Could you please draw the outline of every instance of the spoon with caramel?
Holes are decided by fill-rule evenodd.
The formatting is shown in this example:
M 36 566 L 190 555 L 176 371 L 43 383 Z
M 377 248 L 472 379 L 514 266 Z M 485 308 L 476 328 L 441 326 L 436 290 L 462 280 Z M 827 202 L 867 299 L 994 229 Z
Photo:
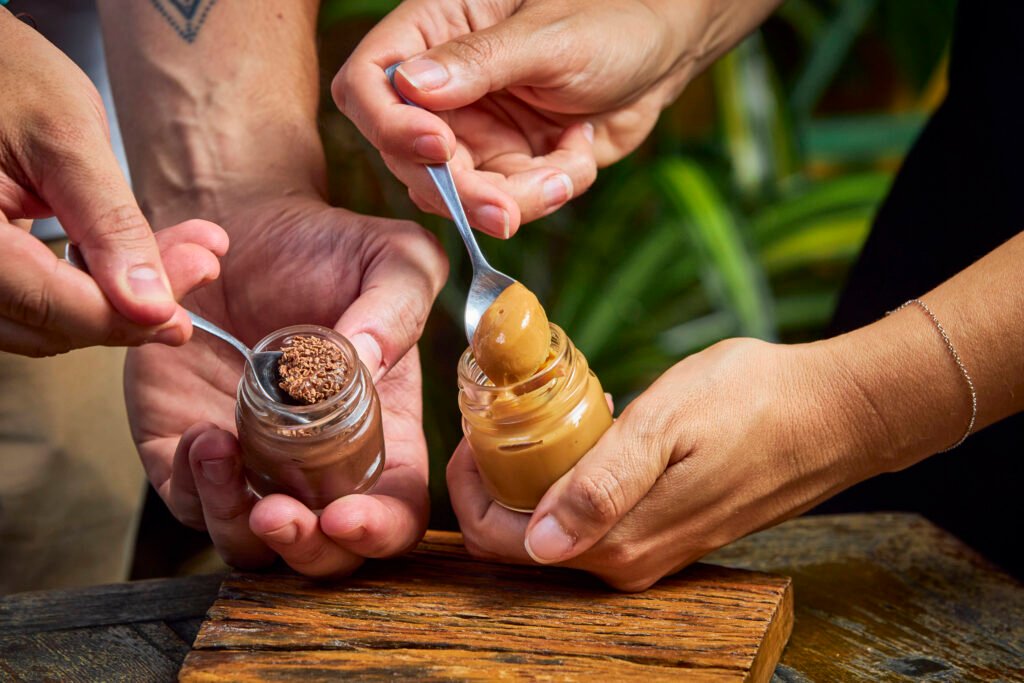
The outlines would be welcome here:
M 472 344 L 477 327 L 483 315 L 508 288 L 518 283 L 514 279 L 492 267 L 487 261 L 479 247 L 465 213 L 448 164 L 427 164 L 426 169 L 437 187 L 444 202 L 449 211 L 469 254 L 473 270 L 473 277 L 468 295 L 464 318 L 465 330 L 468 341 Z M 400 64 L 394 64 L 385 70 L 395 92 L 410 106 L 419 106 L 403 96 L 394 84 L 394 74 Z M 529 295 L 528 290 L 519 286 Z M 547 334 L 546 324 L 543 332 Z

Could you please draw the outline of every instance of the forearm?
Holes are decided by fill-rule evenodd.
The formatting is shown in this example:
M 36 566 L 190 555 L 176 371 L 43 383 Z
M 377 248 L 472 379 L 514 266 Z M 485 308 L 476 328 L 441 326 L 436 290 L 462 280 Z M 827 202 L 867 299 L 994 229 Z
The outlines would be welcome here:
M 160 13 L 152 3 L 103 0 L 99 3 L 112 82 L 134 184 L 145 211 L 163 225 L 199 211 L 216 218 L 218 206 L 228 198 L 237 201 L 255 195 L 323 192 L 324 162 L 316 122 L 319 83 L 315 42 L 316 0 L 276 3 L 263 0 L 221 0 L 208 8 L 205 18 L 195 14 L 190 24 L 184 16 Z
M 851 441 L 872 458 L 878 472 L 904 468 L 957 442 L 967 428 L 972 412 L 969 388 L 930 317 L 915 304 L 868 326 L 821 344 L 839 368 L 837 403 L 844 406 L 856 435 Z M 1024 409 L 1024 358 L 1020 341 L 1024 328 L 1024 233 L 1020 234 L 938 287 L 920 296 L 944 327 L 971 376 L 977 397 L 976 431 Z

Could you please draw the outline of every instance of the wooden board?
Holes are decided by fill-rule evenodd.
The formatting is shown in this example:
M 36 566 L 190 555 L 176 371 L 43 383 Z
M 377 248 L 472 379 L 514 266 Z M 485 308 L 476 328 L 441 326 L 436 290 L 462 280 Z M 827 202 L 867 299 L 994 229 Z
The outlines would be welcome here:
M 181 672 L 182 681 L 321 680 L 339 679 L 476 680 L 510 679 L 607 680 L 769 681 L 793 626 L 793 596 L 789 578 L 708 565 L 696 565 L 640 594 L 618 594 L 579 572 L 550 568 L 506 566 L 475 561 L 464 552 L 459 534 L 431 531 L 415 553 L 397 560 L 369 563 L 352 578 L 331 586 L 292 575 L 232 574 L 225 580 Z

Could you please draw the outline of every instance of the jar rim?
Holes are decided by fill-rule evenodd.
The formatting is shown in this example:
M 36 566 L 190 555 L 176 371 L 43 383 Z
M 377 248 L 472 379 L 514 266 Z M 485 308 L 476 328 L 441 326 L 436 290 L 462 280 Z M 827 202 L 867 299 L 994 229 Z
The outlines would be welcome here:
M 261 402 L 275 411 L 283 411 L 301 416 L 328 410 L 328 415 L 298 426 L 309 427 L 329 418 L 330 413 L 341 403 L 347 401 L 357 383 L 356 378 L 361 369 L 361 362 L 354 347 L 347 338 L 330 328 L 315 324 L 297 324 L 275 330 L 265 336 L 252 347 L 253 352 L 263 352 L 275 341 L 298 335 L 307 335 L 323 337 L 336 344 L 353 364 L 351 381 L 340 391 L 329 398 L 313 404 L 294 404 L 281 402 L 261 391 L 258 392 Z M 247 362 L 243 371 L 243 382 L 255 384 L 256 380 L 251 365 Z
M 477 363 L 471 346 L 464 351 L 458 363 L 458 375 L 460 380 L 473 386 L 474 391 L 479 391 L 486 395 L 494 395 L 510 393 L 521 394 L 526 393 L 546 384 L 551 378 L 545 379 L 558 364 L 562 362 L 569 351 L 569 340 L 564 330 L 554 323 L 549 322 L 551 333 L 551 347 L 555 353 L 549 353 L 548 360 L 529 377 L 509 385 L 497 385 L 491 382 Z

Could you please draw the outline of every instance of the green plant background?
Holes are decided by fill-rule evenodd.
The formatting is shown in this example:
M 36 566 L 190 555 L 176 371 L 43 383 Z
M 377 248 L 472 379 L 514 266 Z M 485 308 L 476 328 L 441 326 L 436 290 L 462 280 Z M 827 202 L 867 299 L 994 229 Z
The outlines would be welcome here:
M 529 225 L 507 243 L 481 236 L 481 245 L 496 267 L 515 276 L 537 293 L 552 318 L 568 331 L 621 409 L 672 363 L 723 338 L 741 335 L 787 342 L 819 337 L 831 315 L 846 271 L 856 256 L 900 160 L 943 93 L 945 64 L 955 0 L 789 0 L 770 21 L 695 82 L 662 118 L 647 143 L 623 162 L 603 171 L 593 189 L 553 216 Z M 451 260 L 451 276 L 436 305 L 420 345 L 424 370 L 425 428 L 430 449 L 434 528 L 454 526 L 444 484 L 444 465 L 461 435 L 454 366 L 465 345 L 460 323 L 470 271 L 455 230 L 446 221 L 419 213 L 372 149 L 330 103 L 328 80 L 363 34 L 396 3 L 392 0 L 329 0 L 321 10 L 321 55 L 325 75 L 322 123 L 335 203 L 361 212 L 417 220 L 440 237 Z

